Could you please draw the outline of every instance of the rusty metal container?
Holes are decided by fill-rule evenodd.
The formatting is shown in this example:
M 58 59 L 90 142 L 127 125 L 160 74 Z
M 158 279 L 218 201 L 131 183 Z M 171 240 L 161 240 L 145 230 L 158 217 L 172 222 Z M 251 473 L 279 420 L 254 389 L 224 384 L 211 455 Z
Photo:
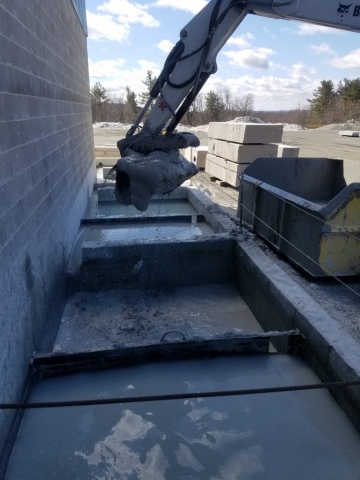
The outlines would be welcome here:
M 244 224 L 269 242 L 278 252 L 282 253 L 313 276 L 318 277 L 331 275 L 340 276 L 360 275 L 360 183 L 346 184 L 343 173 L 343 161 L 323 158 L 258 158 L 244 172 L 243 193 L 239 195 L 238 217 L 241 215 L 241 198 L 243 197 L 242 215 Z

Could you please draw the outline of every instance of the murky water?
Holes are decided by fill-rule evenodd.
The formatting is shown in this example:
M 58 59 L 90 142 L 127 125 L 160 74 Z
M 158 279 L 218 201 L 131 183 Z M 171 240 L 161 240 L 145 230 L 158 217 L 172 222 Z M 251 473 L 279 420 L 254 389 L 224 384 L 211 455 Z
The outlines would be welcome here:
M 360 437 L 326 391 L 303 392 L 203 399 L 118 405 L 26 411 L 6 480 L 89 480 L 304 480 L 358 480 L 360 469 Z M 88 373 L 46 380 L 37 385 L 31 396 L 31 401 L 42 401 L 99 398 L 122 396 L 191 392 L 313 383 L 318 380 L 300 359 L 284 355 L 257 356 L 152 364 L 95 373 Z
M 132 205 L 127 206 L 117 202 L 112 201 L 110 202 L 99 202 L 98 207 L 97 218 L 113 216 L 126 217 L 143 217 L 174 214 L 181 215 L 195 215 L 197 212 L 187 199 L 179 199 L 171 200 L 166 198 L 163 200 L 152 200 L 149 205 L 147 210 L 145 212 L 141 212 Z

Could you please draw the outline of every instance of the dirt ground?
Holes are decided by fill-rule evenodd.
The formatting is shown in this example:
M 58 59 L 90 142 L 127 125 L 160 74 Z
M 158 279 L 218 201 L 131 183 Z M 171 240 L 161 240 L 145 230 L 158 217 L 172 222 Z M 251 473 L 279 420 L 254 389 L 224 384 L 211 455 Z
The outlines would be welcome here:
M 306 273 L 290 264 L 287 259 L 276 254 L 270 246 L 256 235 L 250 234 L 250 240 L 256 243 L 263 249 L 264 253 L 270 257 L 310 295 L 336 320 L 356 339 L 360 342 L 360 278 L 342 278 L 343 285 L 333 278 L 315 279 L 310 277 Z M 283 143 L 300 146 L 300 157 L 325 157 L 356 161 L 360 162 L 360 137 L 343 137 L 339 135 L 337 130 L 318 130 L 294 131 L 285 131 L 283 135 Z M 224 211 L 237 222 L 238 189 L 212 182 L 209 175 L 202 171 L 191 182 L 215 202 L 219 204 Z M 117 140 L 125 136 L 126 131 L 118 129 L 98 129 L 94 129 L 95 145 L 116 145 Z M 200 139 L 202 145 L 207 145 L 207 132 L 196 132 Z

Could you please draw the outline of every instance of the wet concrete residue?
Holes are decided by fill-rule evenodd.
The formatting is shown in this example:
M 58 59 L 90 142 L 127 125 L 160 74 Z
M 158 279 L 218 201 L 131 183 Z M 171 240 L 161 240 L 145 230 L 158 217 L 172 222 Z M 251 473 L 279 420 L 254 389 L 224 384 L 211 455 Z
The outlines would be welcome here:
M 175 330 L 186 339 L 203 338 L 246 332 L 262 332 L 261 328 L 233 285 L 203 285 L 205 286 L 188 287 L 171 290 L 144 291 L 140 290 L 116 290 L 92 293 L 78 293 L 69 299 L 55 344 L 54 350 L 58 352 L 75 352 L 116 348 L 120 346 L 132 346 L 159 343 L 164 335 Z M 175 339 L 173 335 L 166 340 Z
M 210 227 L 204 223 L 195 224 L 177 223 L 173 223 L 146 225 L 134 224 L 133 225 L 129 224 L 121 226 L 95 226 L 89 227 L 86 236 L 86 241 L 96 241 L 103 242 L 120 241 L 124 240 L 128 241 L 135 240 L 169 238 L 181 240 L 189 239 L 195 236 L 210 235 L 213 233 Z
M 353 427 L 326 391 L 293 392 L 235 397 L 200 398 L 202 392 L 318 383 L 318 379 L 300 359 L 286 355 L 260 355 L 190 361 L 149 364 L 107 371 L 80 374 L 44 380 L 33 389 L 30 401 L 55 401 L 199 392 L 199 398 L 190 400 L 119 404 L 115 405 L 35 410 L 26 411 L 6 480 L 92 479 L 101 480 L 277 480 L 281 479 L 302 480 L 357 480 L 360 469 L 360 439 Z
M 179 152 L 174 150 L 168 152 L 156 151 L 145 155 L 129 151 L 126 157 L 122 158 L 117 162 L 115 195 L 117 200 L 124 205 L 134 205 L 139 211 L 146 211 L 153 195 L 157 195 L 168 194 L 177 188 L 183 183 L 198 173 L 199 169 L 195 164 L 185 159 Z

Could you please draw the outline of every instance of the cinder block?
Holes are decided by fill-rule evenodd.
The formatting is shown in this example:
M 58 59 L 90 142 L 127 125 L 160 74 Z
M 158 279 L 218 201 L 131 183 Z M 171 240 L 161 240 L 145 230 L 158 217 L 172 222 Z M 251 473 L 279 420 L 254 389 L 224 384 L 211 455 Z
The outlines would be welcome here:
M 339 135 L 343 136 L 354 137 L 359 137 L 360 133 L 359 131 L 339 131 Z
M 119 151 L 116 145 L 112 146 L 105 145 L 103 146 L 95 146 L 95 156 L 97 159 L 109 157 L 119 157 L 120 155 Z
M 209 153 L 233 162 L 249 164 L 258 158 L 265 157 L 277 157 L 278 153 L 278 146 L 273 144 L 255 144 L 251 145 L 247 144 L 240 144 L 213 139 L 209 139 Z
M 192 160 L 193 147 L 188 147 L 184 149 L 180 149 L 180 152 L 183 157 L 189 161 L 193 161 Z
M 298 147 L 287 145 L 280 144 L 279 146 L 278 144 L 278 152 L 277 157 L 282 158 L 298 158 L 300 150 L 300 147 Z
M 29 119 L 29 97 L 24 95 L 4 94 L 3 97 L 3 103 L 4 107 L 5 119 L 7 121 Z
M 208 153 L 206 157 L 206 160 L 208 160 L 220 166 L 236 173 L 239 173 L 243 171 L 250 163 L 246 164 L 242 163 L 236 163 L 228 160 Z
M 242 164 L 231 162 L 225 159 L 216 156 L 211 154 L 207 154 L 206 161 L 205 172 L 237 188 L 240 184 L 238 174 L 246 168 L 250 164 Z
M 214 139 L 218 139 L 236 143 L 249 144 L 260 144 L 281 143 L 283 131 L 283 124 L 258 124 L 234 122 L 229 122 L 225 123 L 221 122 L 211 122 L 209 128 L 208 137 Z
M 208 147 L 206 146 L 200 146 L 196 148 L 193 148 L 192 153 L 192 161 L 200 168 L 205 168 L 206 160 L 206 156 L 208 152 Z

